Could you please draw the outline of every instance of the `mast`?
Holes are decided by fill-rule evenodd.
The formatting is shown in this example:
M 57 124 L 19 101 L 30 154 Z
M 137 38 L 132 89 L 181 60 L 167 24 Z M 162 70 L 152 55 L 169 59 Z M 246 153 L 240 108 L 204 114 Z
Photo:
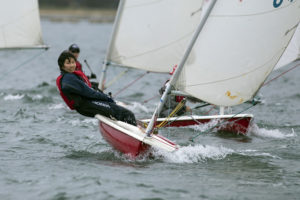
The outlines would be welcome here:
M 103 64 L 102 68 L 102 72 L 100 76 L 99 84 L 98 88 L 103 91 L 104 89 L 105 91 L 105 85 L 104 87 L 106 76 L 106 72 L 107 68 L 110 63 L 107 60 L 107 59 L 111 53 L 111 49 L 114 44 L 115 38 L 116 33 L 119 26 L 119 22 L 124 9 L 123 9 L 126 0 L 120 0 L 120 1 L 116 17 L 115 22 L 113 27 L 113 31 L 112 36 L 110 40 L 109 45 L 107 51 L 106 57 Z
M 173 76 L 172 76 L 170 81 L 167 83 L 166 88 L 155 111 L 152 116 L 151 120 L 148 125 L 146 130 L 147 136 L 150 136 L 151 133 L 153 128 L 156 117 L 160 113 L 163 106 L 166 100 L 167 95 L 170 91 L 171 90 L 171 86 L 174 85 L 177 80 L 190 53 L 196 41 L 206 22 L 217 0 L 211 0 L 207 10 L 205 14 L 201 20 L 199 25 L 187 49 L 179 65 L 176 69 Z

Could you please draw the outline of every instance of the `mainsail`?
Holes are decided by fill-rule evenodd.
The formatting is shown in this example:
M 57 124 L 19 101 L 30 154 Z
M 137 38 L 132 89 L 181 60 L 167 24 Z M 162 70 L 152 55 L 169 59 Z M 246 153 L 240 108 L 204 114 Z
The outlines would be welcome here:
M 173 66 L 179 63 L 199 23 L 201 16 L 203 0 L 189 0 L 188 2 L 181 0 L 125 0 L 121 0 L 118 13 L 118 19 L 115 23 L 114 31 L 110 46 L 108 50 L 107 58 L 107 62 L 123 66 L 136 68 L 154 72 L 169 72 Z
M 35 48 L 39 47 L 44 48 L 43 43 L 40 24 L 40 20 L 38 2 L 37 0 L 28 0 L 24 1 L 16 0 L 0 0 L 0 45 L 0 49 L 7 48 Z
M 300 18 L 300 0 L 288 1 L 263 1 L 259 0 L 245 1 L 233 1 L 219 0 L 216 4 L 196 42 L 193 49 L 177 83 L 179 89 L 197 98 L 215 105 L 224 106 L 231 106 L 240 104 L 252 98 L 270 73 L 279 60 L 296 29 Z

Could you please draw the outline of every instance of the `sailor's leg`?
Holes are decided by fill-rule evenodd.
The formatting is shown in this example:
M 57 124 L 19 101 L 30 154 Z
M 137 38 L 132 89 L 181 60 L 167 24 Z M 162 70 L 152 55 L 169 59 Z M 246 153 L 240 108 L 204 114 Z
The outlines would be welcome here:
M 99 101 L 86 101 L 82 103 L 81 103 L 79 107 L 76 108 L 77 112 L 85 116 L 92 117 L 93 117 L 97 114 L 104 115 L 102 116 L 110 117 L 115 115 L 114 110 L 110 104 L 109 102 Z
M 135 117 L 133 113 L 127 109 L 121 106 L 119 106 L 115 104 L 110 104 L 113 110 L 114 110 L 113 112 L 115 113 L 114 117 L 118 120 L 123 121 L 125 122 L 136 126 L 136 121 Z

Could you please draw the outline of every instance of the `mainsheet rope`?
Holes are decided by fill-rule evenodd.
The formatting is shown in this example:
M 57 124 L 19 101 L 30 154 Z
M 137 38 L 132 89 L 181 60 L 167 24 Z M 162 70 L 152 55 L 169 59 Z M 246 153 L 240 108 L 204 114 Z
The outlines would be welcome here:
M 113 80 L 112 80 L 106 84 L 104 88 L 105 88 L 105 89 L 109 87 L 117 81 L 126 74 L 129 70 L 130 69 L 127 69 L 123 71 L 113 78 Z
M 275 77 L 268 81 L 263 84 L 264 87 L 266 85 L 273 81 L 282 76 L 288 72 L 294 69 L 295 69 L 295 68 L 300 66 L 300 64 L 299 64 L 297 65 L 296 65 L 287 70 Z M 300 59 L 300 58 L 298 59 L 299 61 Z
M 174 110 L 170 113 L 168 117 L 158 125 L 155 127 L 160 128 L 161 128 L 167 125 L 170 118 L 176 114 L 184 105 L 185 104 L 185 100 L 184 98 L 181 102 L 180 100 L 180 103 L 178 103 Z

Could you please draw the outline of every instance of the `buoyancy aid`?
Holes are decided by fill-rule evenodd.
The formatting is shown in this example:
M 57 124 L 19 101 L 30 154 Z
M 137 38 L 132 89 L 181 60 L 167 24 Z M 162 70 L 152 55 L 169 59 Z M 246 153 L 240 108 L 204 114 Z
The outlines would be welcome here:
M 176 102 L 180 102 L 186 97 L 182 96 L 175 96 L 175 100 Z
M 76 69 L 74 70 L 79 71 L 83 72 L 81 63 L 78 61 L 76 61 Z
M 59 75 L 56 80 L 56 84 L 60 93 L 60 94 L 62 98 L 71 110 L 74 110 L 74 100 L 69 100 L 63 93 L 61 87 L 61 80 L 63 76 L 61 75 Z M 91 87 L 91 84 L 89 80 L 86 76 L 82 71 L 75 71 L 72 73 L 82 78 L 85 83 L 90 87 Z

